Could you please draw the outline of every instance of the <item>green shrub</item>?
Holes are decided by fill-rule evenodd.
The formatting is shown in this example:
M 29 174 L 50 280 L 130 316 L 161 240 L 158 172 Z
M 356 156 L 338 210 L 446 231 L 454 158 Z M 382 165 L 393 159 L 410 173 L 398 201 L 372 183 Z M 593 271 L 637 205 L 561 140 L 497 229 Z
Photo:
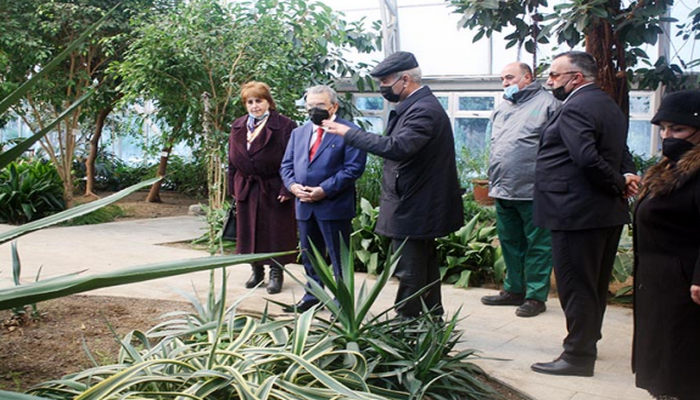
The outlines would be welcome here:
M 375 229 L 379 212 L 379 206 L 373 207 L 368 199 L 362 198 L 360 202 L 360 210 L 356 217 L 352 220 L 353 228 L 353 232 L 351 235 L 352 244 L 355 249 L 354 256 L 359 264 L 357 270 L 369 273 L 375 275 L 381 272 L 380 268 L 385 261 L 390 248 L 390 239 L 376 233 Z
M 443 282 L 455 284 L 460 287 L 491 282 L 498 284 L 502 282 L 505 268 L 496 239 L 495 216 L 495 207 L 484 207 L 475 202 L 470 194 L 463 196 L 465 224 L 460 230 L 438 240 L 438 257 L 441 267 L 441 274 Z M 367 199 L 360 199 L 360 213 L 353 220 L 352 244 L 355 249 L 354 258 L 358 265 L 357 270 L 375 274 L 379 274 L 390 250 L 390 239 L 376 233 L 375 229 L 379 212 L 379 206 L 373 207 Z
M 207 178 L 207 169 L 205 164 L 201 157 L 195 158 L 191 161 L 182 157 L 173 155 L 169 159 L 166 175 L 163 181 L 163 188 L 176 191 L 180 193 L 194 197 L 204 197 L 208 195 Z
M 117 191 L 125 187 L 130 186 L 129 182 L 123 187 L 116 172 L 127 165 L 118 157 L 102 146 L 98 150 L 97 156 L 95 162 L 94 181 L 94 189 L 102 191 Z M 77 181 L 75 187 L 82 190 L 85 190 L 86 174 L 86 164 L 87 154 L 81 154 L 74 159 L 73 168 L 73 175 Z M 133 184 L 140 182 L 140 180 L 132 183 Z
M 65 209 L 63 198 L 63 186 L 57 171 L 53 165 L 43 160 L 22 160 L 10 163 L 6 169 L 0 171 L 0 222 L 12 224 L 22 224 L 42 218 Z
M 158 162 L 144 162 L 134 165 L 130 165 L 105 149 L 100 147 L 95 163 L 95 189 L 102 191 L 117 191 L 133 185 L 156 176 L 158 169 Z M 162 181 L 162 189 L 173 190 L 186 195 L 202 197 L 207 195 L 207 176 L 206 165 L 198 159 L 190 160 L 173 154 L 169 159 L 165 177 Z M 79 160 L 75 160 L 73 167 L 74 175 L 79 183 L 75 186 L 83 188 L 86 177 L 85 155 Z
M 200 246 L 207 245 L 212 242 L 217 243 L 221 250 L 231 253 L 235 251 L 237 242 L 228 240 L 223 238 L 223 229 L 226 217 L 231 206 L 231 202 L 225 202 L 222 208 L 214 210 L 214 212 L 209 212 L 209 206 L 200 203 L 200 206 L 205 213 L 208 219 L 208 225 L 212 230 L 207 229 L 201 236 L 193 240 L 191 243 L 196 246 Z M 215 236 L 214 241 L 210 240 L 210 232 L 214 232 Z
M 625 283 L 633 273 L 634 265 L 634 256 L 632 234 L 630 226 L 626 225 L 624 228 L 620 239 L 611 277 L 611 282 L 615 281 L 621 283 Z M 619 303 L 632 303 L 634 285 L 626 285 L 619 288 L 613 295 L 612 300 Z
M 364 173 L 356 182 L 357 198 L 366 199 L 373 206 L 378 206 L 381 192 L 382 175 L 383 165 L 383 160 L 381 157 L 368 153 L 366 167 Z
M 152 178 L 156 176 L 157 166 L 144 163 L 133 166 L 123 163 L 118 164 L 114 170 L 114 179 L 116 183 L 116 190 L 122 190 L 122 189 L 133 185 L 146 179 Z
M 500 283 L 503 273 L 497 267 L 501 268 L 501 264 L 496 264 L 501 255 L 498 247 L 495 243 L 497 238 L 496 227 L 491 223 L 479 223 L 479 215 L 476 215 L 465 225 L 457 231 L 452 233 L 445 237 L 437 239 L 438 258 L 441 262 L 441 276 L 443 282 L 456 284 L 455 286 L 464 288 L 489 282 Z
M 465 224 L 477 215 L 479 223 L 494 223 L 496 219 L 496 214 L 495 207 L 491 206 L 484 206 L 475 201 L 472 192 L 469 192 L 462 196 L 464 217 Z

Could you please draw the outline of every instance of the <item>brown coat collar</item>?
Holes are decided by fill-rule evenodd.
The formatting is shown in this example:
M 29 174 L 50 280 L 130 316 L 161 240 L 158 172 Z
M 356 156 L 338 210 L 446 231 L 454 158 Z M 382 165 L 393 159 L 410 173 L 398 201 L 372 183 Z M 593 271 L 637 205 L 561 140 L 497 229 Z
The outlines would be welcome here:
M 700 170 L 700 145 L 697 145 L 684 155 L 675 166 L 669 159 L 665 157 L 657 164 L 651 167 L 644 175 L 642 191 L 639 197 L 641 198 L 647 195 L 651 197 L 667 194 L 683 186 L 696 176 Z

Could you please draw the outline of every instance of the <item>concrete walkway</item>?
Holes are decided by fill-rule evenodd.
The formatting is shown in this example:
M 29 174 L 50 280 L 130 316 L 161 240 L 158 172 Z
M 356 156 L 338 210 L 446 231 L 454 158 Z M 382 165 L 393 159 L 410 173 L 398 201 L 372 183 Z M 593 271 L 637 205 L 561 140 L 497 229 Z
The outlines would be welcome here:
M 537 400 L 651 400 L 645 391 L 636 388 L 630 366 L 632 310 L 609 306 L 603 326 L 603 338 L 599 343 L 599 355 L 594 378 L 548 376 L 530 372 L 529 365 L 535 362 L 549 361 L 561 353 L 561 342 L 566 332 L 564 316 L 556 298 L 548 303 L 548 312 L 530 319 L 515 317 L 515 307 L 486 307 L 479 302 L 480 297 L 496 291 L 476 288 L 464 290 L 443 285 L 443 299 L 446 310 L 451 314 L 461 308 L 461 328 L 465 333 L 463 347 L 478 349 L 483 359 L 475 361 L 490 374 Z M 32 233 L 19 239 L 18 246 L 22 262 L 24 283 L 33 281 L 38 269 L 42 267 L 41 279 L 87 269 L 87 274 L 158 262 L 207 256 L 207 252 L 163 244 L 190 240 L 201 235 L 206 227 L 200 217 L 178 217 L 128 221 L 80 227 L 55 227 Z M 209 272 L 199 273 L 94 291 L 88 294 L 160 299 L 185 300 L 171 289 L 176 288 L 192 293 L 196 290 L 201 299 L 206 295 L 209 283 Z M 282 293 L 270 297 L 262 288 L 241 304 L 242 309 L 260 312 L 265 306 L 265 298 L 291 303 L 303 296 L 303 288 L 288 278 Z M 229 267 L 228 300 L 233 301 L 249 291 L 242 286 L 251 272 L 248 265 Z M 0 287 L 12 286 L 10 245 L 0 246 Z M 375 306 L 378 311 L 392 305 L 397 286 L 396 280 L 390 282 Z M 303 279 L 303 269 L 296 264 L 288 267 L 296 276 Z M 273 314 L 282 311 L 271 303 L 268 310 Z M 364 274 L 358 274 L 357 281 L 369 279 Z M 11 228 L 6 225 L 0 225 L 0 232 Z

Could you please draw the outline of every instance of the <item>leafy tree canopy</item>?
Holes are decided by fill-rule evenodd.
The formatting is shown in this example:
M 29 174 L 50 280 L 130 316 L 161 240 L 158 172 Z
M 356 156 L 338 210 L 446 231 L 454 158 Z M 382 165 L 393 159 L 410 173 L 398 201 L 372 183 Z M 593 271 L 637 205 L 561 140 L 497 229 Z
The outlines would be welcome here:
M 184 135 L 191 142 L 197 140 L 193 132 L 200 130 L 202 110 L 201 94 L 210 93 L 212 108 L 211 113 L 213 128 L 224 135 L 231 120 L 245 112 L 238 96 L 240 85 L 251 80 L 263 81 L 271 86 L 279 110 L 289 116 L 299 117 L 295 101 L 299 99 L 307 86 L 318 83 L 329 83 L 339 77 L 353 77 L 356 82 L 365 82 L 360 74 L 366 65 L 353 65 L 345 56 L 345 49 L 352 47 L 361 52 L 374 51 L 379 44 L 379 37 L 372 31 L 366 33 L 363 22 L 347 23 L 342 16 L 323 4 L 301 0 L 288 1 L 264 0 L 249 2 L 229 2 L 214 0 L 192 0 L 164 13 L 148 15 L 139 22 L 138 38 L 125 54 L 124 61 L 117 64 L 113 70 L 123 81 L 121 88 L 126 95 L 124 103 L 142 99 L 155 101 L 158 115 L 169 127 L 185 123 Z
M 700 40 L 700 6 L 690 12 L 686 21 L 679 21 L 667 15 L 673 4 L 674 0 L 659 0 L 655 1 L 641 0 L 624 1 L 618 0 L 571 0 L 558 2 L 551 8 L 547 0 L 449 0 L 456 13 L 463 14 L 460 25 L 477 31 L 474 40 L 489 37 L 495 32 L 504 32 L 508 41 L 506 47 L 523 46 L 528 53 L 536 54 L 538 44 L 548 43 L 552 40 L 572 47 L 582 44 L 598 59 L 601 69 L 611 69 L 612 76 L 621 71 L 630 82 L 633 77 L 638 79 L 640 86 L 655 89 L 661 83 L 677 88 L 688 84 L 688 77 L 682 74 L 683 68 L 700 65 L 700 58 L 692 60 L 680 60 L 680 65 L 672 64 L 665 58 L 654 60 L 643 50 L 643 46 L 657 44 L 659 36 L 664 34 L 664 22 L 675 24 L 678 38 Z M 606 82 L 613 86 L 612 77 Z

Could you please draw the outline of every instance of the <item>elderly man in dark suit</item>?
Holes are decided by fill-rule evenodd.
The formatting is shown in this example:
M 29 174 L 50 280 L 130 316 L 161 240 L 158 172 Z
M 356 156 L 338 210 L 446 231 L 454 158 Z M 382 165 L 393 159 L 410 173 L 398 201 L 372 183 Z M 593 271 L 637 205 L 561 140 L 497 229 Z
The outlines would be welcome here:
M 285 186 L 296 198 L 296 214 L 302 251 L 302 260 L 307 276 L 322 285 L 320 278 L 313 269 L 310 259 L 311 243 L 323 254 L 327 251 L 333 266 L 336 279 L 341 277 L 340 255 L 341 239 L 349 243 L 351 231 L 351 221 L 356 212 L 355 195 L 355 182 L 364 172 L 366 161 L 366 152 L 345 144 L 342 139 L 334 135 L 326 135 L 320 124 L 324 120 L 333 120 L 344 126 L 357 127 L 352 123 L 336 116 L 338 108 L 337 94 L 330 86 L 320 85 L 308 89 L 306 95 L 306 108 L 311 121 L 292 131 L 281 165 L 280 172 Z M 308 291 L 297 304 L 284 308 L 288 312 L 296 311 L 303 312 L 318 304 L 319 300 Z
M 544 128 L 536 162 L 536 176 L 533 217 L 536 225 L 551 230 L 553 259 L 559 298 L 566 317 L 568 333 L 563 342 L 564 352 L 552 362 L 536 363 L 531 367 L 535 372 L 558 375 L 592 376 L 597 354 L 597 342 L 601 337 L 601 328 L 606 305 L 607 290 L 623 224 L 630 222 L 626 197 L 636 193 L 638 177 L 626 144 L 628 126 L 627 119 L 612 98 L 595 84 L 597 65 L 592 56 L 584 52 L 571 51 L 556 56 L 551 66 L 547 83 L 552 89 L 553 95 L 565 103 Z
M 440 285 L 439 262 L 437 258 L 435 238 L 447 235 L 463 226 L 463 212 L 455 159 L 454 139 L 450 121 L 442 106 L 429 88 L 421 84 L 421 71 L 413 54 L 406 52 L 396 52 L 378 64 L 370 74 L 379 80 L 381 95 L 390 102 L 399 104 L 390 114 L 386 134 L 382 136 L 329 121 L 322 122 L 329 132 L 344 136 L 345 143 L 385 158 L 379 214 L 376 231 L 392 239 L 392 246 L 395 250 L 404 243 L 396 274 L 400 281 L 396 298 L 397 313 L 400 318 L 411 319 L 421 315 L 423 303 L 432 314 L 438 316 L 443 314 Z M 422 295 L 405 301 L 423 289 Z

